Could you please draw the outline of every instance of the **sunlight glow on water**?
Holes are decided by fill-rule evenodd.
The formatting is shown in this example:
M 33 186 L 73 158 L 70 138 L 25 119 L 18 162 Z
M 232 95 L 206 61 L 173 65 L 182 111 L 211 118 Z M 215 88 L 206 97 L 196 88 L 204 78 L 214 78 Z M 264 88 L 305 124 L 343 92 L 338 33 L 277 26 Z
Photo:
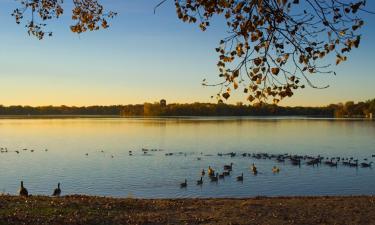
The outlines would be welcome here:
M 233 118 L 147 119 L 92 119 L 0 119 L 0 147 L 7 147 L 9 152 L 0 154 L 0 192 L 15 194 L 22 179 L 31 194 L 50 195 L 58 182 L 62 183 L 63 194 L 83 194 L 125 197 L 129 196 L 149 198 L 200 197 L 241 197 L 261 195 L 275 196 L 280 195 L 330 195 L 375 194 L 375 170 L 368 168 L 353 168 L 341 166 L 333 168 L 324 165 L 313 168 L 303 164 L 300 168 L 292 165 L 288 162 L 278 163 L 274 160 L 259 160 L 238 155 L 233 158 L 226 156 L 219 157 L 216 153 L 239 152 L 255 153 L 264 152 L 276 154 L 282 153 L 348 157 L 358 158 L 360 163 L 365 158 L 375 161 L 371 156 L 375 153 L 375 122 L 365 120 L 341 120 L 290 118 Z M 205 176 L 202 188 L 196 185 L 201 169 L 210 166 L 222 173 L 223 165 L 234 162 L 233 175 L 213 184 Z M 259 173 L 256 177 L 250 173 L 249 167 L 253 162 L 258 166 Z M 143 155 L 142 148 L 163 149 Z M 271 169 L 275 164 L 281 168 L 280 174 L 272 174 Z M 186 177 L 189 186 L 182 190 L 179 185 Z M 234 178 L 244 172 L 244 180 L 241 184 Z M 164 156 L 168 152 L 179 153 L 171 156 Z M 129 150 L 133 150 L 133 155 L 129 156 Z M 16 155 L 15 150 L 21 151 Z

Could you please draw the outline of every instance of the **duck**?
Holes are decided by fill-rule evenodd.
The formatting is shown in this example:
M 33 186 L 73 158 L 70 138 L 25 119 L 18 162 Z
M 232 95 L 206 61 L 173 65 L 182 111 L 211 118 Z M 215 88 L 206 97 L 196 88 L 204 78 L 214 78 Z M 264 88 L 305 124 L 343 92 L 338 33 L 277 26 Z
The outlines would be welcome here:
M 277 167 L 275 165 L 272 169 L 272 172 L 275 173 L 279 173 L 280 171 L 281 170 Z
M 56 189 L 54 191 L 52 195 L 53 196 L 57 196 L 58 198 L 61 194 L 60 183 L 58 183 L 58 185 Z
M 203 183 L 203 178 L 201 176 L 200 180 L 197 180 L 197 185 L 202 185 Z
M 237 181 L 243 181 L 243 172 L 241 175 L 237 177 Z
M 28 197 L 28 190 L 24 187 L 23 182 L 24 181 L 21 181 L 21 185 L 19 191 L 18 192 L 20 196 L 24 197 Z
M 187 180 L 185 179 L 186 180 L 182 183 L 180 185 L 181 188 L 186 188 L 187 186 Z
M 224 170 L 232 170 L 233 163 L 230 163 L 230 165 L 224 165 Z
M 218 180 L 218 173 L 216 173 L 216 176 L 211 176 L 211 178 L 210 176 L 211 182 L 217 182 Z

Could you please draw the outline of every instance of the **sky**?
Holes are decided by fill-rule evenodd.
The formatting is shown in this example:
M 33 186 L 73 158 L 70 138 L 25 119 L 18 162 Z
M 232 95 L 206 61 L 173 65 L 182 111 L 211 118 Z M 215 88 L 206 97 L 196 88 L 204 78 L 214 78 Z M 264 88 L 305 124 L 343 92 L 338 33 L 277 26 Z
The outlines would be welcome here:
M 73 23 L 70 19 L 70 11 L 66 9 L 63 17 L 52 22 L 47 29 L 54 32 L 53 37 L 48 37 L 41 41 L 29 36 L 23 25 L 17 25 L 10 14 L 19 4 L 13 0 L 0 0 L 0 18 L 2 25 L 0 40 L 0 105 L 79 105 L 92 105 L 132 104 L 158 101 L 163 98 L 169 103 L 216 102 L 211 96 L 218 92 L 218 87 L 204 87 L 200 84 L 204 78 L 214 83 L 218 81 L 217 56 L 215 50 L 220 39 L 226 36 L 225 25 L 221 19 L 215 20 L 207 32 L 201 32 L 197 25 L 183 23 L 176 16 L 173 1 L 168 1 L 154 13 L 153 8 L 161 0 L 106 0 L 101 2 L 109 9 L 118 12 L 118 16 L 110 22 L 110 28 L 103 31 L 89 32 L 79 35 L 70 32 L 69 26 Z M 361 30 L 362 36 L 360 48 L 349 53 L 349 60 L 334 68 L 338 75 L 316 75 L 312 79 L 318 85 L 331 85 L 326 89 L 314 89 L 309 87 L 301 91 L 297 91 L 293 97 L 282 101 L 281 105 L 319 106 L 351 100 L 360 101 L 375 98 L 374 60 L 375 56 L 375 15 L 364 15 L 365 25 Z M 229 103 L 246 102 L 246 98 L 240 91 L 233 94 Z M 368 10 L 375 11 L 375 1 L 367 1 Z M 69 8 L 69 0 L 64 3 Z

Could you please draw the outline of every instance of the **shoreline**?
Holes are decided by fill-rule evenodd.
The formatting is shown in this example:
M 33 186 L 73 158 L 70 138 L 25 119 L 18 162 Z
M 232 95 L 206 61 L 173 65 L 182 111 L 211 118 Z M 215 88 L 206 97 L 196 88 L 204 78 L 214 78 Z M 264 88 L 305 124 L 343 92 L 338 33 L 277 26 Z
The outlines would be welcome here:
M 119 198 L 94 196 L 74 195 L 56 198 L 44 196 L 33 196 L 26 198 L 16 196 L 4 195 L 0 197 L 0 224 L 78 224 L 189 224 L 375 224 L 375 196 L 295 196 L 265 197 L 261 196 L 252 198 L 204 198 L 158 199 Z
M 344 120 L 365 121 L 373 121 L 373 119 L 365 117 L 331 117 L 323 116 L 301 115 L 280 115 L 250 116 L 130 116 L 108 115 L 0 115 L 0 120 L 3 119 L 142 119 L 146 120 L 151 119 L 171 119 L 194 120 L 237 120 L 266 119 L 294 119 L 327 120 Z

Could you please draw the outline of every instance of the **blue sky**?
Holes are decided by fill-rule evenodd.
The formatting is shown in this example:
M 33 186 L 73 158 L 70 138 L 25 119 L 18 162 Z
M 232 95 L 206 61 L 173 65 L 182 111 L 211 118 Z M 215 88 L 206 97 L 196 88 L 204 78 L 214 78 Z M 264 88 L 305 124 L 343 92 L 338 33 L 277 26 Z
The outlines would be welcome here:
M 216 64 L 217 56 L 214 50 L 220 39 L 225 36 L 225 27 L 221 20 L 215 20 L 207 32 L 201 32 L 197 25 L 185 24 L 177 19 L 172 1 L 168 2 L 153 13 L 153 7 L 160 1 L 156 0 L 112 0 L 102 1 L 107 8 L 117 11 L 119 15 L 111 22 L 111 27 L 105 31 L 93 32 L 77 35 L 70 32 L 70 11 L 66 10 L 63 17 L 49 25 L 48 29 L 54 32 L 54 36 L 40 41 L 28 36 L 22 25 L 17 25 L 9 13 L 19 4 L 12 0 L 0 0 L 0 18 L 2 22 L 2 35 L 0 35 L 0 105 L 93 105 L 128 104 L 159 101 L 163 97 L 169 102 L 214 102 L 209 96 L 217 94 L 217 88 L 202 87 L 201 82 L 204 77 L 213 82 L 218 81 Z M 360 48 L 350 53 L 349 60 L 336 68 L 337 76 L 329 75 L 318 75 L 313 80 L 322 85 L 329 84 L 330 88 L 322 90 L 308 88 L 296 93 L 294 97 L 283 101 L 281 105 L 324 105 L 349 100 L 359 101 L 375 97 L 375 77 L 373 72 L 375 45 L 374 41 L 375 29 L 375 15 L 365 15 L 365 27 L 360 31 L 363 35 Z M 239 92 L 233 96 L 230 102 L 245 101 L 245 97 Z M 375 1 L 368 1 L 368 9 L 375 11 Z

